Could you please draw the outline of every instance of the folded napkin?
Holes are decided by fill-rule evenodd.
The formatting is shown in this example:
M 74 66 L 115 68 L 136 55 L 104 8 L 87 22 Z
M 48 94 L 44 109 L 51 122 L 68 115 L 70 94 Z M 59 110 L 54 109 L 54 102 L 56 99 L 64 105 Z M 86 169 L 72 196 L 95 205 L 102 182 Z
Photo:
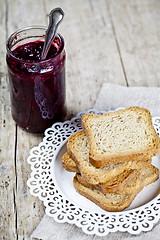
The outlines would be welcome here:
M 105 83 L 102 88 L 95 104 L 94 108 L 98 110 L 112 110 L 120 107 L 124 107 L 137 106 L 144 107 L 150 110 L 152 116 L 160 116 L 160 88 L 150 87 L 127 87 L 111 84 Z M 87 235 L 80 229 L 73 225 L 66 223 L 61 224 L 56 222 L 51 218 L 46 215 L 45 214 L 40 223 L 34 231 L 31 236 L 31 240 L 92 240 L 105 239 L 97 236 Z M 159 239 L 160 227 L 160 221 L 151 231 L 147 232 L 142 232 L 139 236 L 134 236 L 126 232 L 125 233 L 121 232 L 117 232 L 108 234 L 107 240 L 117 239 L 118 240 L 122 239 L 125 240 L 144 240 L 142 239 L 148 240 L 152 239 L 157 240 Z
M 135 106 L 144 107 L 148 109 L 151 112 L 152 116 L 160 116 L 160 88 L 152 87 L 126 87 L 118 85 L 113 84 L 105 83 L 102 88 L 100 92 L 99 96 L 94 107 L 99 110 L 113 110 L 119 107 L 126 107 Z

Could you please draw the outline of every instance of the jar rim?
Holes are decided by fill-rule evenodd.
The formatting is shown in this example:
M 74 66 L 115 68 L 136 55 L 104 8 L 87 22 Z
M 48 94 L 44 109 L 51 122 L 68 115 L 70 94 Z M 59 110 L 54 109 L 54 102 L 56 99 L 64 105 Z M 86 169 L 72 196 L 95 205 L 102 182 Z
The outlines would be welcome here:
M 12 52 L 9 45 L 10 41 L 17 35 L 15 34 L 18 34 L 24 31 L 32 29 L 40 29 L 47 30 L 47 27 L 46 26 L 42 26 L 37 25 L 33 26 L 28 26 L 20 29 L 11 34 L 8 38 L 6 42 L 6 47 L 7 51 L 11 57 L 17 61 L 19 61 L 25 63 L 34 63 L 32 64 L 46 63 L 52 61 L 58 57 L 60 55 L 64 48 L 64 39 L 61 34 L 57 33 L 56 32 L 56 36 L 58 36 L 60 38 L 62 46 L 60 51 L 58 51 L 58 52 L 54 57 L 47 59 L 36 61 L 26 60 L 17 58 Z

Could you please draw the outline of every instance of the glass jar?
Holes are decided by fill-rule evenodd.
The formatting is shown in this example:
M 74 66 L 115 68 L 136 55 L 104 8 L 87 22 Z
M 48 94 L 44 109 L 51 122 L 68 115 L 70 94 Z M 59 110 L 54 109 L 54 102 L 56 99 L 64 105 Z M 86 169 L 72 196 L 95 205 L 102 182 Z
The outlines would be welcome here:
M 12 34 L 7 41 L 7 52 L 6 56 L 9 78 L 11 105 L 12 116 L 18 126 L 29 132 L 40 133 L 44 132 L 45 129 L 49 127 L 55 122 L 64 120 L 66 110 L 65 109 L 65 61 L 64 38 L 59 34 L 56 35 L 47 56 L 45 60 L 41 60 L 40 56 L 42 51 L 45 38 L 46 27 L 27 27 Z

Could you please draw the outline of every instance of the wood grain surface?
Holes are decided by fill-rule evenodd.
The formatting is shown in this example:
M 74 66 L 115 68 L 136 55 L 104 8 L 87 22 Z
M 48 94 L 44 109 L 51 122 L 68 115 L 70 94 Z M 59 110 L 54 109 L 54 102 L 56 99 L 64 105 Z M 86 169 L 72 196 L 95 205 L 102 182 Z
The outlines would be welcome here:
M 26 161 L 31 148 L 38 145 L 42 140 L 43 135 L 39 135 L 27 133 L 17 127 L 12 118 L 10 110 L 10 101 L 8 80 L 5 57 L 6 51 L 6 41 L 9 35 L 18 29 L 28 26 L 35 25 L 48 25 L 48 15 L 52 8 L 61 7 L 65 13 L 65 17 L 59 28 L 59 32 L 64 36 L 67 56 L 66 67 L 66 91 L 67 119 L 69 119 L 79 111 L 86 110 L 92 107 L 104 82 L 108 82 L 120 84 L 126 86 L 160 86 L 160 7 L 160 0 L 98 0 L 31 0 L 0 0 L 0 106 L 0 122 L 1 123 L 0 134 L 0 239 L 5 240 L 14 240 L 29 239 L 29 236 L 36 227 L 44 214 L 44 207 L 42 202 L 36 198 L 30 195 L 26 182 L 30 175 L 30 168 Z M 69 227 L 71 232 L 73 227 Z

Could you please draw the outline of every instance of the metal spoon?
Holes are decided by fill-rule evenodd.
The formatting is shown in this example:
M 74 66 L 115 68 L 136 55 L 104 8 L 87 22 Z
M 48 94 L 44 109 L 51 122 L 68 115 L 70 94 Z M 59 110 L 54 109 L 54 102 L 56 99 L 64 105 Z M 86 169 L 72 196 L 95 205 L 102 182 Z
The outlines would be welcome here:
M 64 13 L 62 9 L 60 8 L 56 8 L 54 9 L 50 12 L 49 19 L 49 25 L 47 31 L 46 30 L 45 40 L 41 56 L 41 60 L 47 59 L 46 58 L 46 57 L 56 34 L 57 29 L 64 16 Z

